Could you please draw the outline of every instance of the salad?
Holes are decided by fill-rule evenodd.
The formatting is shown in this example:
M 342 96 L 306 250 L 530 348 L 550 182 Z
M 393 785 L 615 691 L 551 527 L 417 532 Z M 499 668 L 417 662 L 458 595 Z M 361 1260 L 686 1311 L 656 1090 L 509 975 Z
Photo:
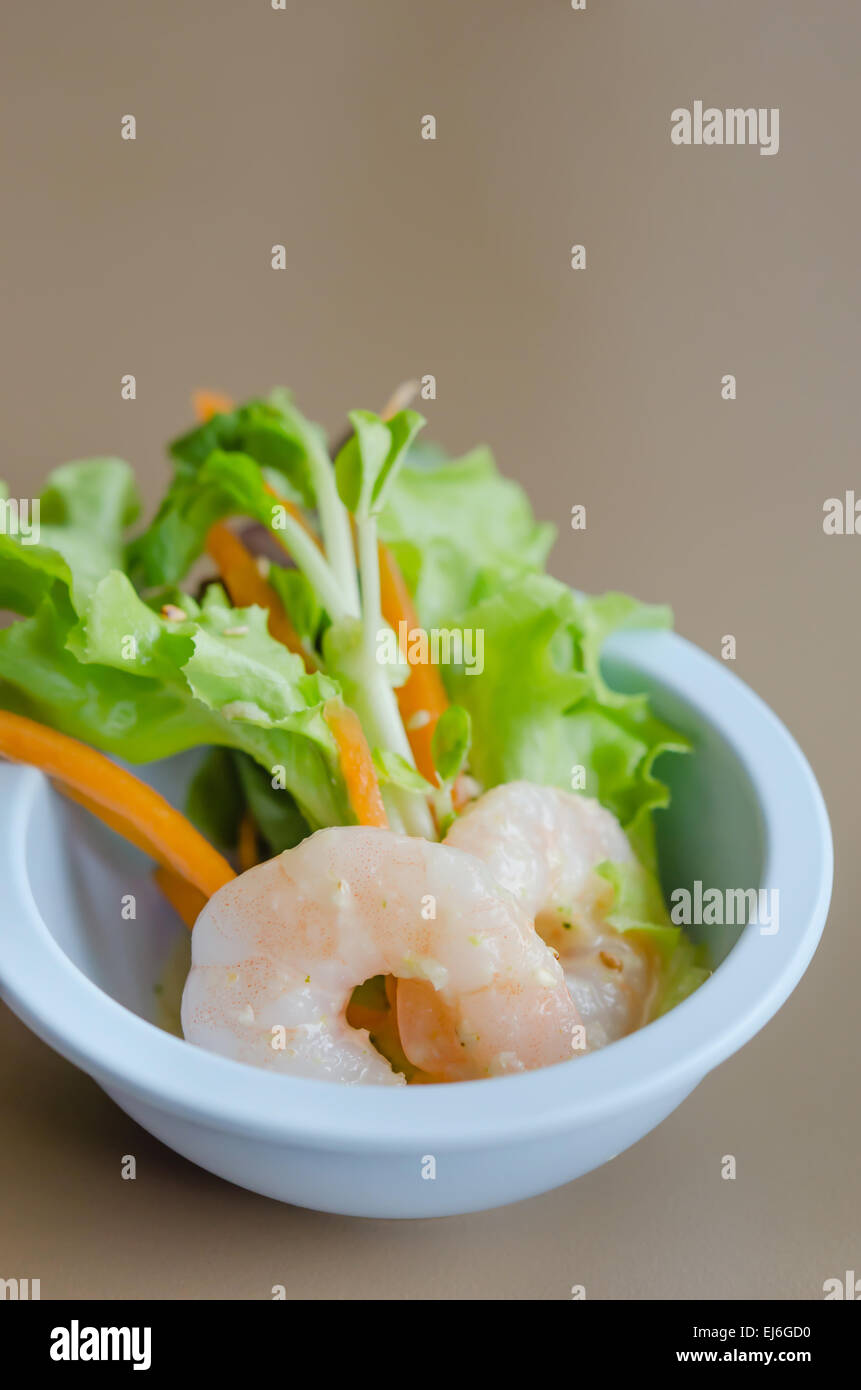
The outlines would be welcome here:
M 159 887 L 194 934 L 181 1018 L 188 1041 L 255 1065 L 350 1084 L 416 1084 L 478 1079 L 570 1059 L 633 1031 L 684 999 L 709 973 L 695 946 L 668 918 L 657 876 L 653 815 L 669 798 L 653 767 L 660 753 L 688 751 L 685 739 L 653 715 L 646 697 L 614 691 L 600 672 L 601 645 L 619 627 L 668 626 L 670 612 L 615 593 L 586 598 L 545 573 L 554 528 L 536 521 L 522 488 L 500 475 L 486 447 L 453 461 L 418 438 L 424 422 L 402 389 L 383 413 L 355 410 L 336 450 L 281 389 L 238 406 L 205 392 L 196 394 L 197 425 L 168 446 L 174 474 L 155 514 L 145 526 L 131 467 L 112 457 L 68 463 L 51 472 L 28 520 L 0 483 L 0 606 L 15 617 L 0 633 L 0 756 L 40 766 L 64 791 L 152 856 Z M 200 754 L 182 815 L 127 768 L 193 749 Z

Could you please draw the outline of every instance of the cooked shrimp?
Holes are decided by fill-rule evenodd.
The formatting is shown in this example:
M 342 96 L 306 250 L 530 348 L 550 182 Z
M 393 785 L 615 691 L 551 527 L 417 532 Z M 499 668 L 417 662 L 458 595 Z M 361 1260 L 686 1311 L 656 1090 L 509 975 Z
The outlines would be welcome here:
M 655 966 L 651 956 L 627 936 L 606 926 L 590 939 L 574 937 L 569 948 L 560 958 L 569 992 L 582 1020 L 589 1049 L 595 1050 L 634 1031 L 648 1022 L 656 984 Z
M 459 849 L 374 828 L 325 828 L 274 859 L 252 868 L 217 891 L 198 918 L 192 936 L 192 966 L 183 995 L 182 1022 L 186 1039 L 223 1055 L 293 1075 L 354 1083 L 404 1084 L 404 1079 L 374 1048 L 366 1030 L 350 1027 L 345 1015 L 354 987 L 380 974 L 427 982 L 449 1033 L 457 1039 L 456 1063 L 437 1066 L 434 1079 L 449 1080 L 531 1069 L 569 1058 L 579 1021 L 556 957 L 535 932 L 527 915 L 507 893 L 500 891 L 484 863 Z
M 571 995 L 583 1019 L 589 1047 L 598 1047 L 641 1026 L 647 1018 L 655 982 L 652 960 L 641 947 L 606 924 L 605 917 L 612 901 L 612 887 L 593 870 L 604 860 L 629 861 L 634 858 L 628 839 L 615 817 L 594 799 L 553 788 L 515 781 L 486 792 L 452 825 L 445 842 L 484 860 L 496 880 L 516 897 L 545 941 L 558 951 Z

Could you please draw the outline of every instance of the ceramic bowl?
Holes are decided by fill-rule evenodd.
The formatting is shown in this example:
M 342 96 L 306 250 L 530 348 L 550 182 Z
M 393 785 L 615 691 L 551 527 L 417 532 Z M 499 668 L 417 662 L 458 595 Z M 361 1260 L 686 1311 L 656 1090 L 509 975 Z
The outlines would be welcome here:
M 604 1163 L 661 1123 L 711 1070 L 746 1043 L 782 1005 L 803 974 L 822 932 L 830 896 L 833 852 L 823 797 L 802 754 L 780 721 L 730 670 L 673 633 L 619 634 L 608 646 L 604 668 L 618 689 L 649 691 L 656 712 L 691 737 L 694 754 L 666 758 L 659 772 L 672 784 L 672 808 L 657 815 L 664 888 L 762 889 L 779 895 L 779 926 L 702 927 L 695 932 L 708 943 L 715 972 L 695 994 L 648 1027 L 594 1054 L 532 1073 L 456 1085 L 407 1088 L 350 1087 L 271 1074 L 192 1047 L 156 1024 L 163 1003 L 156 991 L 171 949 L 185 931 L 151 885 L 151 865 L 141 854 L 59 796 L 34 769 L 0 765 L 0 992 L 12 1010 L 45 1041 L 86 1073 L 145 1129 L 196 1164 L 234 1183 L 279 1200 L 331 1212 L 374 1217 L 428 1217 L 494 1207 L 554 1188 Z M 173 759 L 146 772 L 178 804 L 189 760 Z

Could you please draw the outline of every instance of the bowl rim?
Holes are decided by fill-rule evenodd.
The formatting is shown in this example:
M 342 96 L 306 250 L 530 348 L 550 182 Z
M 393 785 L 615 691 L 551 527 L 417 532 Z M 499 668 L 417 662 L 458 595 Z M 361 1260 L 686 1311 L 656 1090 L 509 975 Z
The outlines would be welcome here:
M 28 876 L 26 845 L 34 806 L 45 779 L 33 768 L 0 764 L 0 869 L 8 887 L 0 912 L 0 996 L 42 1039 L 108 1089 L 132 1094 L 144 1104 L 220 1131 L 298 1145 L 380 1152 L 467 1148 L 557 1134 L 675 1093 L 680 1100 L 712 1069 L 748 1041 L 780 1007 L 804 973 L 821 936 L 829 906 L 833 869 L 831 832 L 823 797 L 803 753 L 780 720 L 732 671 L 675 632 L 634 631 L 617 634 L 607 648 L 683 702 L 730 744 L 749 777 L 763 824 L 766 846 L 760 887 L 780 889 L 780 930 L 766 937 L 751 923 L 714 973 L 695 993 L 661 1018 L 602 1051 L 536 1071 L 451 1086 L 353 1087 L 272 1073 L 216 1055 L 165 1032 L 127 1009 L 95 985 L 63 952 L 39 913 Z

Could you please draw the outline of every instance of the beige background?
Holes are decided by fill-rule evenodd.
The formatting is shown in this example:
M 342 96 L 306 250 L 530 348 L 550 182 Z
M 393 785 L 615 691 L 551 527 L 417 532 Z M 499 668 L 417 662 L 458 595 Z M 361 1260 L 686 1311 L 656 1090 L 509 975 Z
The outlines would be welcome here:
M 568 1188 L 507 1210 L 424 1223 L 359 1222 L 281 1207 L 197 1171 L 136 1128 L 86 1079 L 36 1041 L 7 1011 L 0 1017 L 0 1275 L 41 1276 L 43 1295 L 263 1298 L 277 1281 L 294 1297 L 565 1298 L 577 1282 L 593 1297 L 821 1297 L 823 1279 L 861 1266 L 857 1188 L 858 1106 L 858 584 L 861 538 L 822 535 L 822 501 L 861 484 L 858 462 L 858 4 L 831 0 L 594 0 L 579 14 L 564 0 L 292 0 L 278 13 L 264 0 L 152 0 L 146 5 L 44 2 L 13 7 L 0 77 L 5 114 L 4 250 L 11 303 L 4 320 L 4 471 L 15 495 L 30 495 L 48 466 L 67 458 L 114 452 L 134 462 L 151 499 L 166 476 L 161 443 L 188 421 L 187 394 L 197 384 L 245 394 L 283 382 L 334 431 L 352 406 L 380 404 L 399 379 L 431 371 L 439 382 L 430 428 L 453 451 L 485 438 L 560 530 L 554 572 L 592 591 L 613 586 L 674 604 L 679 630 L 715 654 L 725 632 L 738 638 L 737 670 L 784 718 L 810 756 L 832 811 L 839 859 L 834 907 L 824 941 L 804 981 L 777 1019 L 639 1146 Z M 675 148 L 669 141 L 669 112 L 693 103 L 780 107 L 780 153 L 767 159 L 750 148 Z M 588 506 L 586 534 L 565 530 L 573 502 Z M 138 1181 L 119 1182 L 119 1155 L 138 1155 Z M 288 271 L 268 268 L 272 243 L 288 245 Z M 569 270 L 571 243 L 586 243 L 588 270 Z M 120 375 L 137 375 L 138 400 L 120 401 Z M 438 117 L 437 143 L 418 138 L 424 113 Z M 721 401 L 720 377 L 737 374 L 738 401 Z M 123 114 L 137 116 L 137 142 L 119 139 Z M 719 1178 L 724 1153 L 737 1155 L 738 1181 Z

